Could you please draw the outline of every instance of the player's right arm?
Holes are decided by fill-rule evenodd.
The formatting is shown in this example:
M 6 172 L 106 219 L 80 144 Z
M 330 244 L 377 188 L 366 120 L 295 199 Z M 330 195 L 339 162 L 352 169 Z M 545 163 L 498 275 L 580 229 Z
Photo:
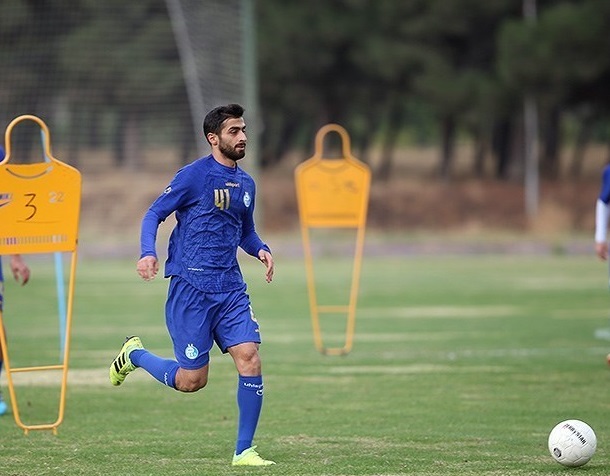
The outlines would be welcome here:
M 137 263 L 137 272 L 142 279 L 148 281 L 154 278 L 158 272 L 159 268 L 158 260 L 156 252 L 156 239 L 158 227 L 162 220 L 155 212 L 151 206 L 145 215 L 142 221 L 140 239 L 141 253 L 140 258 Z
M 142 220 L 141 226 L 140 243 L 141 251 L 140 258 L 137 263 L 137 271 L 141 278 L 148 281 L 154 278 L 159 270 L 159 265 L 156 250 L 156 238 L 159 225 L 171 214 L 186 204 L 190 203 L 193 199 L 192 178 L 194 174 L 187 172 L 191 169 L 187 166 L 179 171 L 163 192 L 153 203 L 147 211 Z
M 610 216 L 610 165 L 607 165 L 603 171 L 601 191 L 596 203 L 595 228 L 595 247 L 596 253 L 601 260 L 608 260 L 608 247 L 607 236 L 608 224 Z

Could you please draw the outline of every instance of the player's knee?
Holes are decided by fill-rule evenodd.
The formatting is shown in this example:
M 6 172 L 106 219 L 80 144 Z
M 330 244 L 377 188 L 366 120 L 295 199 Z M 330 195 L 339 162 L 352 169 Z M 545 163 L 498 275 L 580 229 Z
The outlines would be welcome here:
M 190 393 L 195 392 L 203 388 L 207 385 L 208 380 L 207 376 L 207 372 L 203 373 L 179 372 L 177 376 L 176 383 L 176 389 L 182 392 Z
M 207 379 L 203 380 L 188 379 L 179 383 L 178 390 L 188 393 L 196 392 L 204 388 L 207 384 Z
M 236 358 L 236 363 L 238 370 L 241 375 L 260 375 L 261 371 L 261 362 L 260 355 L 256 347 L 252 347 L 246 351 L 241 353 L 237 359 Z

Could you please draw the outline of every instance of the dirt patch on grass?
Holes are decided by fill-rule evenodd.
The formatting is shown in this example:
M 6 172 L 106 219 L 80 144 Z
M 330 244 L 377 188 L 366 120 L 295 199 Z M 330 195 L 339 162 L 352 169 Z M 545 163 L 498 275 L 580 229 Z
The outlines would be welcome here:
M 535 220 L 528 220 L 525 210 L 524 189 L 522 180 L 471 179 L 463 168 L 456 168 L 455 177 L 450 181 L 444 181 L 435 176 L 433 168 L 424 168 L 417 165 L 431 158 L 410 155 L 397 165 L 395 172 L 388 181 L 372 180 L 368 219 L 369 228 L 382 231 L 454 231 L 475 234 L 494 230 L 542 234 L 565 233 L 592 233 L 594 225 L 594 205 L 599 189 L 599 173 L 603 164 L 601 159 L 588 162 L 592 164 L 582 179 L 541 182 L 539 190 L 539 213 Z M 83 188 L 81 230 L 94 236 L 137 235 L 141 218 L 149 205 L 163 190 L 179 166 L 175 160 L 166 159 L 168 154 L 160 154 L 163 158 L 148 164 L 145 172 L 118 170 L 109 164 L 107 158 L 91 160 L 89 166 L 80 168 L 83 175 Z M 279 232 L 298 230 L 299 223 L 293 172 L 298 160 L 285 162 L 275 169 L 257 173 L 259 218 L 266 231 Z

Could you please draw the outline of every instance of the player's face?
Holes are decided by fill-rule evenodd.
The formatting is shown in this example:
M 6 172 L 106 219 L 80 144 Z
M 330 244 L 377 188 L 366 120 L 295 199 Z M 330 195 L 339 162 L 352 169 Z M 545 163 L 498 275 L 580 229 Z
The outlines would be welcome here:
M 243 118 L 229 118 L 224 123 L 218 138 L 218 146 L 219 150 L 224 156 L 233 161 L 237 161 L 241 159 L 245 156 L 246 144 L 245 123 Z

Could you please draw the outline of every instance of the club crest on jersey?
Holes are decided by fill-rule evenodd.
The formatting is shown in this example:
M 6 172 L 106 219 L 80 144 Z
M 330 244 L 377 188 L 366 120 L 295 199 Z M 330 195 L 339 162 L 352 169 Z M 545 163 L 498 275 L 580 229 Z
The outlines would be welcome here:
M 197 358 L 199 354 L 199 352 L 197 348 L 192 344 L 188 344 L 185 350 L 185 355 L 188 359 L 193 360 Z
M 250 206 L 251 202 L 251 197 L 249 193 L 247 192 L 244 193 L 243 202 L 247 209 Z

